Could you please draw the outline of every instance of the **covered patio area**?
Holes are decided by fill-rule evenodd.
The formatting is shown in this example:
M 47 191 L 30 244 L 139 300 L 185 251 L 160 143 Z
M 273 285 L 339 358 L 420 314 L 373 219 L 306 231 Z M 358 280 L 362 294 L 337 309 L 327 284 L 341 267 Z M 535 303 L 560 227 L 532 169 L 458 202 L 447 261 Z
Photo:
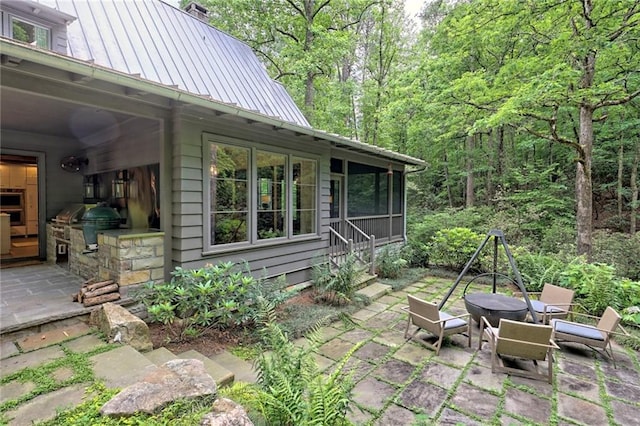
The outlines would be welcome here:
M 0 278 L 2 283 L 0 293 L 0 335 L 2 335 L 56 321 L 88 314 L 91 309 L 72 301 L 72 294 L 78 292 L 84 280 L 80 277 L 71 273 L 62 266 L 43 263 L 30 264 L 32 265 L 7 268 L 0 269 Z

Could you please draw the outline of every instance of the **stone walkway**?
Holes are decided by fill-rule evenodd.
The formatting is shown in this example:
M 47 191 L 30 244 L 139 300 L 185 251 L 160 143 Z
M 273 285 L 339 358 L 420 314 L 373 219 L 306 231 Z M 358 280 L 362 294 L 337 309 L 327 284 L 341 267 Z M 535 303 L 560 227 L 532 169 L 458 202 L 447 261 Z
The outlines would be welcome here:
M 553 384 L 529 379 L 491 373 L 489 347 L 477 352 L 478 329 L 474 328 L 472 347 L 468 349 L 464 336 L 452 336 L 437 356 L 419 343 L 403 339 L 407 316 L 400 308 L 406 305 L 406 295 L 410 293 L 428 300 L 441 300 L 451 283 L 446 280 L 426 278 L 400 291 L 390 293 L 379 298 L 366 308 L 354 313 L 352 323 L 336 322 L 322 329 L 325 340 L 316 357 L 321 368 L 331 369 L 358 341 L 364 344 L 347 363 L 356 382 L 350 419 L 357 425 L 484 425 L 488 424 L 503 425 L 640 425 L 640 353 L 614 347 L 618 367 L 585 347 L 565 345 L 557 352 Z M 40 335 L 21 336 L 19 340 L 3 339 L 0 366 L 0 415 L 12 425 L 26 425 L 52 416 L 57 408 L 75 405 L 81 401 L 85 386 L 76 380 L 82 373 L 77 364 L 65 361 L 83 353 L 96 376 L 104 378 L 110 387 L 125 386 L 154 364 L 127 346 L 112 349 L 99 339 L 97 333 L 81 322 L 69 321 Z M 27 367 L 35 367 L 49 365 L 45 378 L 23 382 L 5 379 Z M 251 380 L 249 363 L 229 367 L 239 379 Z M 446 309 L 453 313 L 465 311 L 462 302 L 451 297 Z M 53 386 L 54 391 L 35 397 L 40 386 Z

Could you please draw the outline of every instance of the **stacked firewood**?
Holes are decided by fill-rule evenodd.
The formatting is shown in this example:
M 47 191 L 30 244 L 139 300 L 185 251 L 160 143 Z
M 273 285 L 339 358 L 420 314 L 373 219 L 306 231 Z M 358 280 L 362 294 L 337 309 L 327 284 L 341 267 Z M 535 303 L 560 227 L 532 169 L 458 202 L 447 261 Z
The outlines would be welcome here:
M 120 299 L 119 284 L 111 280 L 96 282 L 89 281 L 84 282 L 79 292 L 73 295 L 73 301 L 81 303 L 86 307 L 102 304 L 103 303 L 115 301 Z

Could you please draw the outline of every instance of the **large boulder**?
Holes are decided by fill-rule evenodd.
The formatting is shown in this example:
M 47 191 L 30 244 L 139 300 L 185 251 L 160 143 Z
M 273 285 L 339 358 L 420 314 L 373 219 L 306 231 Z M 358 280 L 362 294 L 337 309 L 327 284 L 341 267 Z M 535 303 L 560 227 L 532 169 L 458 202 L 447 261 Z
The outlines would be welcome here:
M 202 361 L 194 359 L 175 359 L 165 363 L 151 372 L 140 381 L 131 385 L 124 389 L 102 407 L 100 411 L 102 415 L 114 417 L 131 416 L 137 413 L 145 413 L 152 414 L 157 412 L 171 402 L 180 399 L 193 398 L 217 394 L 217 386 L 212 377 L 208 374 Z
M 148 326 L 143 320 L 129 312 L 127 309 L 119 305 L 111 303 L 105 303 L 100 308 L 95 310 L 91 313 L 90 322 L 95 325 L 106 335 L 110 342 L 128 344 L 137 350 L 143 352 L 148 351 L 153 349 Z
M 204 416 L 200 424 L 202 426 L 254 426 L 253 422 L 250 419 L 242 406 L 227 398 L 217 398 L 213 405 L 212 411 Z

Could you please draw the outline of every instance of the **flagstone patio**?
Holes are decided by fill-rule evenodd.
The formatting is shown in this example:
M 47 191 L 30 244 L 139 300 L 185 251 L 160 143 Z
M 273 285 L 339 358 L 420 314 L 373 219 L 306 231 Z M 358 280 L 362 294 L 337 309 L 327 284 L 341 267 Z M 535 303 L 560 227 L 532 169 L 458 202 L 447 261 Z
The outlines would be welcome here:
M 321 330 L 327 341 L 318 350 L 319 365 L 330 370 L 356 343 L 363 343 L 347 364 L 356 382 L 353 395 L 354 407 L 348 418 L 357 425 L 438 425 L 533 424 L 640 425 L 640 353 L 613 344 L 618 367 L 591 349 L 579 345 L 561 344 L 561 350 L 555 352 L 554 379 L 552 384 L 531 379 L 492 373 L 490 353 L 487 343 L 477 352 L 479 329 L 475 324 L 472 328 L 472 346 L 468 349 L 464 335 L 450 336 L 437 358 L 434 352 L 417 343 L 403 338 L 407 317 L 400 308 L 407 305 L 406 295 L 411 294 L 434 301 L 440 301 L 452 284 L 448 279 L 426 278 L 400 291 L 390 293 L 352 316 L 353 324 L 337 322 Z M 453 313 L 466 313 L 461 296 L 454 293 L 444 308 Z

